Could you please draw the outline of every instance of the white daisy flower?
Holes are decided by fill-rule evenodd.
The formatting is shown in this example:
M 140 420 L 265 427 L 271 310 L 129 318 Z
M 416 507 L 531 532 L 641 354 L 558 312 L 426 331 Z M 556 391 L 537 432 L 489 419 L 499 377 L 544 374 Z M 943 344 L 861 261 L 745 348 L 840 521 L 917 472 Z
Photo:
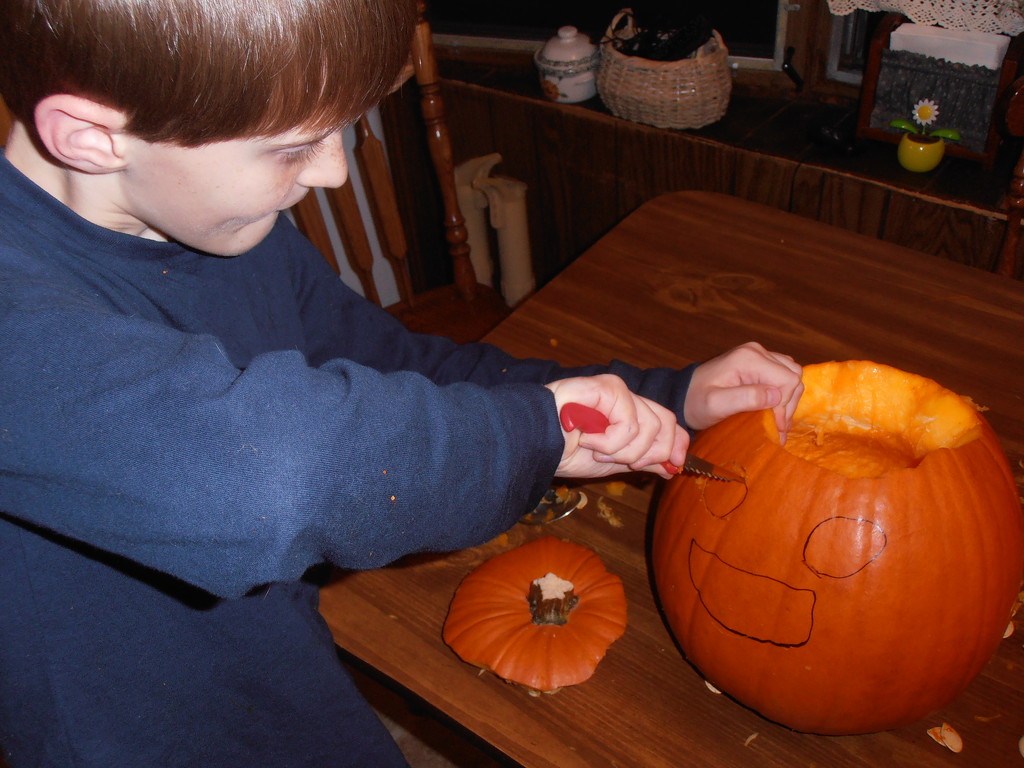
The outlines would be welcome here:
M 928 126 L 936 121 L 939 113 L 938 103 L 930 99 L 922 99 L 916 103 L 913 109 L 913 114 L 914 120 L 923 126 Z

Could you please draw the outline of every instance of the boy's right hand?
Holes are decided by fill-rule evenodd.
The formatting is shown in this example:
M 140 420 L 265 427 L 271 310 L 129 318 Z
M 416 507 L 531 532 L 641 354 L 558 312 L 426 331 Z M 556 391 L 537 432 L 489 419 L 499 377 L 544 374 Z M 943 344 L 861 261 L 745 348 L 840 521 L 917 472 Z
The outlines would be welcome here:
M 565 404 L 574 402 L 594 408 L 609 418 L 609 427 L 602 433 L 562 432 L 566 444 L 555 476 L 567 478 L 591 478 L 638 470 L 651 471 L 667 479 L 671 475 L 661 466 L 666 460 L 677 466 L 682 466 L 689 441 L 688 433 L 677 423 L 676 415 L 665 407 L 631 392 L 620 377 L 609 374 L 565 379 L 545 385 L 553 392 L 559 413 Z

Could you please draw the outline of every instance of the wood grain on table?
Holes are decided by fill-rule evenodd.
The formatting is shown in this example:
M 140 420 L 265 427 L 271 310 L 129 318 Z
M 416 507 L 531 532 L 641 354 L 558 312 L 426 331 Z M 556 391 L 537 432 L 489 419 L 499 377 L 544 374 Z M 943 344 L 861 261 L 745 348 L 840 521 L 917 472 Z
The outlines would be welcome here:
M 604 481 L 583 485 L 590 504 L 566 519 L 542 528 L 519 525 L 483 546 L 445 555 L 418 555 L 377 571 L 338 574 L 321 592 L 321 609 L 341 647 L 460 724 L 516 764 L 564 768 L 694 766 L 722 768 L 802 768 L 949 766 L 984 768 L 1024 765 L 1017 743 L 1024 733 L 1024 629 L 1002 641 L 997 655 L 959 697 L 946 707 L 905 728 L 871 735 L 825 737 L 796 733 L 766 720 L 725 695 L 713 693 L 676 647 L 659 613 L 647 565 L 650 521 L 662 480 L 628 475 L 626 482 Z M 1024 284 L 723 195 L 687 192 L 663 196 L 641 207 L 511 315 L 488 339 L 516 355 L 550 357 L 569 365 L 620 359 L 642 366 L 684 366 L 753 339 L 806 363 L 866 358 L 927 376 L 981 404 L 1002 442 L 1021 485 L 1024 454 Z M 537 697 L 461 662 L 440 640 L 447 605 L 462 578 L 489 557 L 542 534 L 559 536 L 590 546 L 625 583 L 630 624 L 587 683 Z M 956 755 L 930 739 L 926 730 L 946 721 L 963 736 L 964 751 Z

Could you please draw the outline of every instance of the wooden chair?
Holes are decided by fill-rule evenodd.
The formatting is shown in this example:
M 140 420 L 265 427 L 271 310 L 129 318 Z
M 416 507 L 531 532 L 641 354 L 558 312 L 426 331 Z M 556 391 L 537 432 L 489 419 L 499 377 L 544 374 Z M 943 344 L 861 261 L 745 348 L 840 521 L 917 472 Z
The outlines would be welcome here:
M 1007 218 L 1006 227 L 996 266 L 996 272 L 1007 277 L 1017 277 L 1019 273 L 1020 252 L 1020 230 L 1022 215 L 1024 211 L 1024 150 L 1016 164 L 1008 189 L 1007 198 Z M 1013 137 L 1024 137 L 1024 76 L 1014 81 L 1006 91 L 1001 101 L 1001 108 L 1004 130 Z
M 11 117 L 1 97 L 0 99 L 0 146 L 5 145 L 11 128 Z
M 465 221 L 457 199 L 453 154 L 446 122 L 430 25 L 424 18 L 424 2 L 418 2 L 420 16 L 412 44 L 412 61 L 405 78 L 414 76 L 420 92 L 420 102 L 429 149 L 443 205 L 444 227 L 455 283 L 418 294 L 413 293 L 408 264 L 409 249 L 384 148 L 365 117 L 357 122 L 355 155 L 380 245 L 395 275 L 400 301 L 386 308 L 413 331 L 449 336 L 459 342 L 477 341 L 511 311 L 492 287 L 478 283 L 470 260 Z M 341 188 L 324 190 L 347 259 L 369 300 L 381 304 L 372 273 L 373 256 L 367 231 L 360 214 L 351 180 Z M 310 194 L 291 210 L 298 227 L 318 248 L 330 264 L 338 271 L 338 257 L 332 245 L 322 211 L 315 195 Z

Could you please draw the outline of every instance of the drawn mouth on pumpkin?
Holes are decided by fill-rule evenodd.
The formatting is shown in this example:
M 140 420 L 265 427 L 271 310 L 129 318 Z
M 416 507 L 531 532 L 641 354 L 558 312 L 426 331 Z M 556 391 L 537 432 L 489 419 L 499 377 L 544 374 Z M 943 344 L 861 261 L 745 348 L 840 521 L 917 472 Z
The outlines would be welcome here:
M 740 568 L 728 563 L 715 553 L 700 546 L 695 540 L 691 540 L 689 555 L 689 571 L 690 579 L 704 608 L 713 619 L 725 629 L 737 635 L 761 642 L 786 647 L 797 647 L 808 643 L 813 628 L 816 593 L 812 590 L 794 587 L 777 579 Z
M 761 642 L 787 647 L 801 646 L 809 640 L 813 626 L 817 595 L 815 590 L 795 587 L 780 580 L 738 567 L 725 561 L 716 553 L 691 540 L 688 563 L 690 579 L 704 608 L 715 621 L 730 632 Z M 884 529 L 873 520 L 836 515 L 821 521 L 808 534 L 802 552 L 802 564 L 818 579 L 846 579 L 855 576 L 883 556 L 889 541 Z M 849 542 L 847 547 L 835 547 L 834 541 Z

